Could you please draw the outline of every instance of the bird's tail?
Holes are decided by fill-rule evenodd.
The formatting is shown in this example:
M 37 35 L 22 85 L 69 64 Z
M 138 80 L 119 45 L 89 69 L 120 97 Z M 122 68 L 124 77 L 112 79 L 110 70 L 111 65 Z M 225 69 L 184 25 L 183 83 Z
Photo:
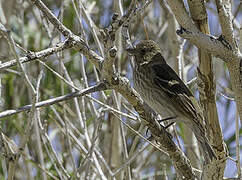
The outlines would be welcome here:
M 206 136 L 205 130 L 201 124 L 197 124 L 196 122 L 192 128 L 192 130 L 194 133 L 203 152 L 203 154 L 206 162 L 207 161 L 211 162 L 211 161 L 214 157 L 216 160 L 216 156 L 215 153 L 210 144 L 209 141 Z
M 214 157 L 216 160 L 216 156 L 214 151 L 209 143 L 208 139 L 205 137 L 204 137 L 203 141 L 198 143 L 201 145 L 202 151 L 203 151 L 205 160 L 208 161 L 208 160 L 211 161 Z

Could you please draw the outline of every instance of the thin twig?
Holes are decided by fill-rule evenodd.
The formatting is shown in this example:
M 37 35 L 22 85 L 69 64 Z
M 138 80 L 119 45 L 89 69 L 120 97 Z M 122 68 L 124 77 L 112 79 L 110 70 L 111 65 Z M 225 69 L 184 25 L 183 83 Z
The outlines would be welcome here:
M 78 91 L 61 96 L 55 98 L 51 98 L 47 100 L 39 102 L 35 104 L 35 107 L 38 108 L 51 105 L 54 104 L 71 99 L 75 97 L 77 97 L 84 96 L 84 95 L 98 91 L 106 90 L 107 88 L 105 84 L 104 83 L 100 83 L 100 84 L 90 87 L 80 91 Z M 16 109 L 11 110 L 7 110 L 0 113 L 0 118 L 1 118 L 15 114 L 21 112 L 30 110 L 32 106 L 32 104 L 28 105 L 26 105 Z

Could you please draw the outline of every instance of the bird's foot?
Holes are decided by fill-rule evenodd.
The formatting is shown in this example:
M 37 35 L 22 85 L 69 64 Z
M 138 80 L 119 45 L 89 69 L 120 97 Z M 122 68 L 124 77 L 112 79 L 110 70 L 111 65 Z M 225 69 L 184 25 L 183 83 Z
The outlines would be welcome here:
M 165 129 L 167 129 L 176 122 L 172 122 L 170 123 L 166 126 L 165 125 Z
M 177 116 L 174 116 L 166 118 L 159 120 L 158 121 L 160 125 L 162 125 L 160 123 L 166 121 L 177 118 Z M 172 122 L 170 123 L 163 128 L 167 129 L 176 122 Z M 149 129 L 148 127 L 146 131 L 146 136 L 147 136 Z M 149 139 L 152 137 L 147 138 Z
M 159 123 L 167 121 L 172 119 L 176 119 L 177 117 L 178 116 L 174 116 L 166 118 L 165 118 L 157 121 L 159 122 Z

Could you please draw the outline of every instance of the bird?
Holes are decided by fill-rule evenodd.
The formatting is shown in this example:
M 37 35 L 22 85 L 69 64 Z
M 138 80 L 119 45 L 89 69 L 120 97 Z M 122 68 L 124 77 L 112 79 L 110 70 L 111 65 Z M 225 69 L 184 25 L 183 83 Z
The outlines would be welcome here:
M 182 122 L 190 128 L 193 132 L 202 150 L 204 157 L 205 161 L 212 161 L 213 158 L 216 158 L 214 151 L 211 146 L 208 139 L 207 140 L 206 133 L 202 112 L 195 98 L 192 93 L 189 89 L 179 77 L 173 69 L 168 65 L 163 57 L 160 49 L 158 44 L 152 40 L 142 40 L 134 47 L 126 49 L 130 55 L 134 56 L 134 61 L 133 76 L 134 88 L 140 95 L 143 100 L 154 110 L 163 117 L 167 117 L 164 119 L 172 119 L 168 117 L 173 117 L 172 121 L 177 122 Z

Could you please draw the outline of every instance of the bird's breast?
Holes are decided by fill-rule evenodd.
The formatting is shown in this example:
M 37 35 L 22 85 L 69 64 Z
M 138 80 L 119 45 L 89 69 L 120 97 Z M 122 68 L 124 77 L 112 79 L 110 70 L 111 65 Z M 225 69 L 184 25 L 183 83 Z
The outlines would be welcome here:
M 134 70 L 133 76 L 134 82 L 134 86 L 136 90 L 147 104 L 164 118 L 174 116 L 173 108 L 169 103 L 170 101 L 166 94 L 158 87 L 154 84 L 153 79 L 151 74 L 148 70 L 141 68 Z

